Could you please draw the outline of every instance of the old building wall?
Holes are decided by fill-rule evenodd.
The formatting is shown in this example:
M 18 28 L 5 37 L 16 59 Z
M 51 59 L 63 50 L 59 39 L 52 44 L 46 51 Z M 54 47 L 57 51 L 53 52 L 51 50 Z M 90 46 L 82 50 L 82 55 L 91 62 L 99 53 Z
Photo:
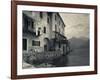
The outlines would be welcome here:
M 52 31 L 55 31 L 63 35 L 64 37 L 64 28 L 65 26 L 62 21 L 60 17 L 61 16 L 57 14 L 59 13 L 53 13 L 52 16 Z M 52 38 L 56 37 L 55 36 L 53 32 L 52 34 Z
M 24 32 L 23 36 L 23 39 L 27 39 L 27 50 L 23 50 L 23 52 L 29 52 L 30 51 L 32 46 L 32 42 L 33 36 L 29 35 L 31 34 L 26 34 Z
M 47 46 L 45 41 L 46 39 L 48 44 L 51 40 L 52 39 L 54 39 L 56 34 L 58 34 L 54 32 L 57 32 L 63 35 L 64 37 L 64 25 L 59 14 L 58 13 L 46 12 L 39 12 L 25 11 L 24 14 L 25 14 L 32 19 L 29 20 L 32 20 L 32 24 L 34 25 L 29 25 L 28 28 L 28 30 L 32 31 L 36 34 L 32 37 L 32 35 L 24 36 L 22 36 L 29 39 L 27 39 L 28 41 L 28 47 L 30 51 L 31 49 L 36 51 L 39 52 L 44 51 L 46 46 L 48 47 L 51 45 L 47 44 Z M 59 45 L 60 44 L 56 43 L 55 49 L 58 49 L 56 50 L 60 49 L 59 46 Z M 56 36 L 59 42 L 59 36 L 61 35 L 57 36 Z M 61 46 L 61 50 L 63 50 L 63 49 Z M 33 43 L 34 41 L 34 45 Z M 62 46 L 64 45 L 60 45 Z
M 52 27 L 50 19 L 51 19 L 49 16 L 48 18 L 47 12 L 41 12 L 42 16 L 41 18 L 40 16 L 40 12 L 37 12 L 33 14 L 37 16 L 34 16 L 35 22 L 35 26 L 36 36 L 38 36 L 33 39 L 36 41 L 40 41 L 40 48 L 41 46 L 44 51 L 44 43 L 45 45 L 44 39 L 46 38 L 51 39 L 51 30 L 52 32 L 51 27 Z M 38 31 L 40 28 L 40 35 L 38 35 Z M 44 33 L 44 29 L 45 27 L 46 31 Z M 49 18 L 49 22 L 48 19 Z

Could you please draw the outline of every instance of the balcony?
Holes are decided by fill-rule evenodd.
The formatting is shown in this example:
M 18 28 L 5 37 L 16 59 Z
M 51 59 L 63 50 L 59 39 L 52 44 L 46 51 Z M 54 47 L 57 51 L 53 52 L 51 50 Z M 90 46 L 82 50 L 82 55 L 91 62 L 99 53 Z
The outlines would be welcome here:
M 31 36 L 36 36 L 36 33 L 34 31 L 30 30 L 29 29 L 24 27 L 23 29 L 23 33 L 26 34 L 33 35 Z
M 66 37 L 58 32 L 54 31 L 54 33 L 55 37 L 52 39 L 54 42 L 55 44 L 55 42 L 57 43 L 61 42 L 60 43 L 66 44 L 68 41 Z

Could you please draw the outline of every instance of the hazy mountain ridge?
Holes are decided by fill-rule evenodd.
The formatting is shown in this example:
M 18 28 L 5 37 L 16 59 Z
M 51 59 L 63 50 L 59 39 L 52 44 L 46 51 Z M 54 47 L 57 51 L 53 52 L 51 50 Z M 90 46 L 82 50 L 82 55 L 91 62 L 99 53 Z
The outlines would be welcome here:
M 72 37 L 73 38 L 69 39 L 70 45 L 70 47 L 73 49 L 80 48 L 78 49 L 83 48 L 89 48 L 89 39 L 87 38 L 82 37 L 80 38 Z

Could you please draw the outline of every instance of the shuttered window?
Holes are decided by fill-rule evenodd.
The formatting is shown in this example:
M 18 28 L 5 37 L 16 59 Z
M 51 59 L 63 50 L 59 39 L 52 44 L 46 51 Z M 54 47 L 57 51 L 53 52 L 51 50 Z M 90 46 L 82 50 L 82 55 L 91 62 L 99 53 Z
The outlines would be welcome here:
M 32 44 L 32 46 L 40 46 L 40 41 L 34 41 L 33 39 Z

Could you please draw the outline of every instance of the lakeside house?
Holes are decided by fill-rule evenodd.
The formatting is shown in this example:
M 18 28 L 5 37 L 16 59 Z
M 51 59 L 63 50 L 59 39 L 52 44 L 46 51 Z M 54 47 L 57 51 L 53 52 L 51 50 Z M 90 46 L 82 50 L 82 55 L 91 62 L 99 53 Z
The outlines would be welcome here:
M 47 54 L 43 56 L 49 57 L 53 55 L 54 57 L 59 56 L 63 54 L 67 54 L 68 52 L 68 41 L 66 37 L 65 36 L 64 31 L 65 25 L 63 20 L 58 12 L 40 12 L 36 11 L 38 12 L 30 11 L 23 11 L 22 22 L 23 20 L 23 36 L 22 34 L 23 41 L 22 39 L 23 43 L 23 53 L 27 53 L 27 54 L 31 52 L 33 52 L 33 54 L 41 54 L 40 57 L 41 58 L 43 53 Z

